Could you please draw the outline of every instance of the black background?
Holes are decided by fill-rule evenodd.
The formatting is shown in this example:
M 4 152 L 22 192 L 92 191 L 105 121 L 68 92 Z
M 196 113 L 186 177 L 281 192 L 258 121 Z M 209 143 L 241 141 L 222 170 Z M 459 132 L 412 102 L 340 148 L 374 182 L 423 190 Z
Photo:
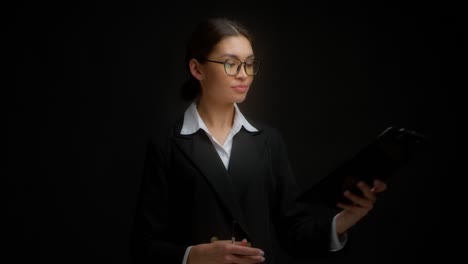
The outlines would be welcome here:
M 457 14 L 460 7 L 416 2 L 397 3 L 331 2 L 265 4 L 237 2 L 230 3 L 165 3 L 165 7 L 152 3 L 19 3 L 6 10 L 13 17 L 7 21 L 6 54 L 13 55 L 13 62 L 7 65 L 14 72 L 5 77 L 14 79 L 14 86 L 3 87 L 8 114 L 7 224 L 6 228 L 7 253 L 13 258 L 6 263 L 21 263 L 26 260 L 42 263 L 129 263 L 128 246 L 146 139 L 159 125 L 180 115 L 187 105 L 179 99 L 179 88 L 186 76 L 183 60 L 186 37 L 202 17 L 213 15 L 227 16 L 244 22 L 255 36 L 254 51 L 263 64 L 246 101 L 240 106 L 245 115 L 280 128 L 286 140 L 292 165 L 302 187 L 310 186 L 355 153 L 389 125 L 404 126 L 430 135 L 431 145 L 418 152 L 412 163 L 394 177 L 376 207 L 364 221 L 350 231 L 350 247 L 345 260 L 369 263 L 394 263 L 404 260 L 426 260 L 441 256 L 443 242 L 440 237 L 442 178 L 452 175 L 455 153 L 456 123 L 453 89 L 456 85 L 451 74 L 458 73 L 455 67 L 463 42 Z

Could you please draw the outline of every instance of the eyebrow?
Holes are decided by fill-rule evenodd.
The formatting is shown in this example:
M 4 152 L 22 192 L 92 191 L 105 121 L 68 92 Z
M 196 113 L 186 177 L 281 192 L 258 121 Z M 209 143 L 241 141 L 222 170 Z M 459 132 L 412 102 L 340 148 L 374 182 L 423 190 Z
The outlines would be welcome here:
M 234 54 L 223 54 L 225 55 L 221 55 L 221 57 L 228 57 L 240 59 L 239 56 L 238 56 Z M 246 57 L 246 59 L 250 59 L 255 57 L 255 55 L 253 54 L 250 55 Z

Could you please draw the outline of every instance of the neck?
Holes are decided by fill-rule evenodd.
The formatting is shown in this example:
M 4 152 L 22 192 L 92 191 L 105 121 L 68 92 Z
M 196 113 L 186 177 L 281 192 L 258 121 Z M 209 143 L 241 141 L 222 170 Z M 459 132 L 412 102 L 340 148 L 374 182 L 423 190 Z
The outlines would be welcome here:
M 202 97 L 197 105 L 197 109 L 200 116 L 204 122 L 209 128 L 223 129 L 230 129 L 233 123 L 235 110 L 234 109 L 234 103 L 229 103 L 225 104 L 209 102 L 204 101 Z

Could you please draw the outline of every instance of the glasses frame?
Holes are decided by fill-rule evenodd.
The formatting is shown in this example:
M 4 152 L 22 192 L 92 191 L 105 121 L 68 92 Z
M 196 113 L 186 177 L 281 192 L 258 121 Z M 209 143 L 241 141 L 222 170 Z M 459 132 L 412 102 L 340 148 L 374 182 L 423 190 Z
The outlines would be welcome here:
M 203 61 L 221 64 L 225 65 L 224 66 L 225 73 L 230 76 L 235 76 L 239 74 L 241 67 L 242 66 L 243 66 L 245 73 L 249 76 L 253 76 L 257 75 L 260 68 L 261 62 L 262 61 L 256 60 L 254 59 L 253 61 L 257 63 L 258 63 L 258 67 L 257 71 L 252 74 L 250 74 L 247 72 L 246 63 L 247 63 L 246 61 L 242 62 L 242 61 L 236 58 L 229 58 L 224 61 L 219 61 L 207 59 L 203 59 Z M 229 74 L 227 70 L 228 60 L 232 60 L 233 59 L 237 60 L 242 63 L 237 67 L 237 70 L 235 74 Z

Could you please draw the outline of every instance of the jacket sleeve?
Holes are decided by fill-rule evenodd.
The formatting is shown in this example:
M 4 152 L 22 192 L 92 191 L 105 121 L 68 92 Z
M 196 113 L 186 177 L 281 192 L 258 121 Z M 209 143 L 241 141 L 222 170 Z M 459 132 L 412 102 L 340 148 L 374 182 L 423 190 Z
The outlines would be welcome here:
M 281 134 L 275 129 L 270 143 L 272 152 L 273 168 L 276 184 L 277 207 L 275 210 L 277 219 L 276 224 L 281 243 L 288 251 L 294 255 L 302 257 L 319 257 L 330 254 L 330 244 L 332 221 L 336 213 L 335 208 L 329 208 L 324 205 L 319 203 L 307 204 L 299 202 L 298 198 L 301 191 L 293 174 L 290 164 L 286 146 Z
M 136 263 L 170 263 L 181 264 L 188 245 L 182 245 L 175 243 L 175 234 L 170 232 L 169 209 L 169 189 L 167 183 L 167 161 L 169 158 L 170 154 L 152 140 L 147 147 L 137 204 L 134 221 L 131 248 L 132 256 Z

